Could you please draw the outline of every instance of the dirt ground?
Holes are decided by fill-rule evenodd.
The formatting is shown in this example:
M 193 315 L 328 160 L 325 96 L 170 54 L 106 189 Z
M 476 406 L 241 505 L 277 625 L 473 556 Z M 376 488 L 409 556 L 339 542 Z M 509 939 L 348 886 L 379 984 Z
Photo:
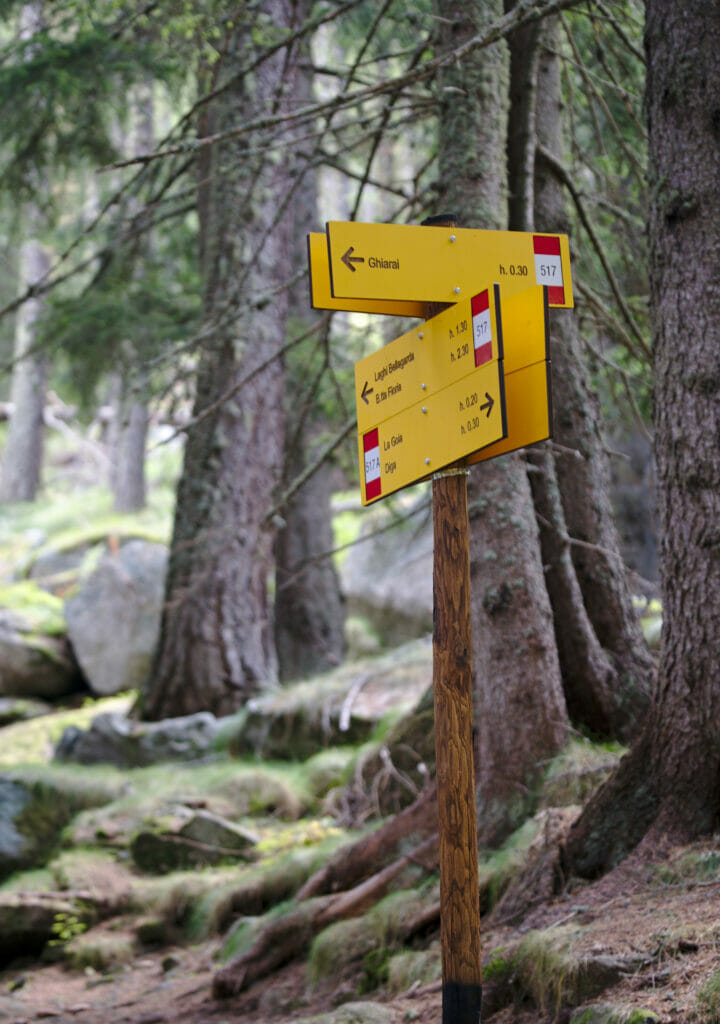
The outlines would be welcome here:
M 314 989 L 309 986 L 302 962 L 293 963 L 229 1001 L 215 1001 L 211 991 L 216 943 L 205 944 L 142 954 L 115 972 L 71 971 L 61 965 L 19 964 L 0 975 L 0 1021 L 21 1024 L 42 1020 L 76 1021 L 80 1024 L 159 1024 L 181 1020 L 186 1024 L 279 1024 L 326 1011 L 345 1001 L 376 998 L 393 1009 L 393 1024 L 438 1022 L 441 1018 L 440 985 L 421 987 L 388 1000 L 381 995 L 359 997 L 352 978 Z M 663 1024 L 688 1024 L 719 1019 L 696 1011 L 700 986 L 720 967 L 720 881 L 672 881 L 672 874 L 659 881 L 657 868 L 638 858 L 627 862 L 604 879 L 562 895 L 536 908 L 519 925 L 492 928 L 485 922 L 482 941 L 485 954 L 533 928 L 573 926 L 573 953 L 640 954 L 643 963 L 603 996 L 602 1000 L 653 1010 Z M 507 1007 L 487 1020 L 491 1024 L 561 1024 L 569 1019 L 568 1010 L 538 1010 L 527 1005 Z

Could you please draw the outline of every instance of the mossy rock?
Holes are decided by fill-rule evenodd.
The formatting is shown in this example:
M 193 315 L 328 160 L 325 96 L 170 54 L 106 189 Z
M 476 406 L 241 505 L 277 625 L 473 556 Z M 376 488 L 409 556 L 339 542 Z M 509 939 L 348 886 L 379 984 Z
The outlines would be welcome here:
M 625 1008 L 609 1004 L 596 1004 L 577 1011 L 570 1017 L 570 1024 L 655 1024 L 661 1019 L 652 1011 L 641 1008 Z
M 432 654 L 430 643 L 420 640 L 396 649 L 380 657 L 344 665 L 332 672 L 257 697 L 248 702 L 243 714 L 237 717 L 235 731 L 227 740 L 229 751 L 236 756 L 252 755 L 281 760 L 306 760 L 327 747 L 357 744 L 368 740 L 389 711 L 399 714 L 414 708 L 430 683 Z
M 77 813 L 84 809 L 108 803 L 117 795 L 117 790 L 105 782 L 62 771 L 50 773 L 39 771 L 15 771 L 0 776 L 0 879 L 14 872 L 46 863 L 58 845 L 62 831 Z
M 49 699 L 60 697 L 82 687 L 82 679 L 76 660 L 65 636 L 65 624 L 62 601 L 28 580 L 0 587 L 0 695 Z
M 378 948 L 379 938 L 375 924 L 367 915 L 345 921 L 336 922 L 321 931 L 315 938 L 312 943 L 308 960 L 308 975 L 311 981 L 316 983 L 323 979 L 341 977 L 348 967 L 359 965 L 364 957 Z
M 412 986 L 423 986 L 431 984 L 440 980 L 442 975 L 441 950 L 439 942 L 434 942 L 427 949 L 415 951 L 407 950 L 392 955 L 388 961 L 386 986 L 389 992 L 396 994 L 407 992 Z
M 572 740 L 552 761 L 545 774 L 540 801 L 541 808 L 575 805 L 584 805 L 592 794 L 608 777 L 615 768 L 625 749 L 616 744 L 594 744 L 587 740 Z
M 391 1024 L 395 1019 L 394 1011 L 390 1008 L 377 1003 L 369 1002 L 348 1002 L 332 1011 L 315 1016 L 296 1019 L 295 1024 Z

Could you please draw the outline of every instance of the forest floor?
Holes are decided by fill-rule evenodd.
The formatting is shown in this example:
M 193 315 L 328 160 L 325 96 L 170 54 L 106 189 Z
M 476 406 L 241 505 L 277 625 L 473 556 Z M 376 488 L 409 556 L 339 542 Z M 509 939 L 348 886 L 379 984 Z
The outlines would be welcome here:
M 720 881 L 683 880 L 681 867 L 691 857 L 695 863 L 717 857 L 714 846 L 707 845 L 669 852 L 658 862 L 636 856 L 599 881 L 572 890 L 537 906 L 514 925 L 493 926 L 492 918 L 483 924 L 483 956 L 536 929 L 571 930 L 573 956 L 598 955 L 634 959 L 635 967 L 594 1001 L 621 1006 L 625 1014 L 635 1007 L 654 1012 L 662 1024 L 718 1021 L 718 1006 L 708 994 L 708 982 L 720 968 Z M 80 1024 L 160 1024 L 179 1020 L 187 1024 L 277 1024 L 304 1019 L 351 1001 L 375 1001 L 390 1009 L 392 1024 L 440 1022 L 442 1016 L 440 983 L 388 997 L 381 990 L 359 997 L 356 977 L 346 976 L 310 987 L 303 962 L 292 963 L 232 999 L 220 1002 L 211 996 L 217 943 L 207 943 L 143 954 L 114 972 L 72 971 L 59 964 L 16 966 L 0 974 L 0 1021 L 26 1024 L 40 1020 L 76 1021 Z M 545 997 L 508 1006 L 482 1021 L 494 1024 L 564 1024 L 576 1010 L 563 1004 L 562 987 L 548 983 Z M 117 939 L 117 922 L 108 924 Z

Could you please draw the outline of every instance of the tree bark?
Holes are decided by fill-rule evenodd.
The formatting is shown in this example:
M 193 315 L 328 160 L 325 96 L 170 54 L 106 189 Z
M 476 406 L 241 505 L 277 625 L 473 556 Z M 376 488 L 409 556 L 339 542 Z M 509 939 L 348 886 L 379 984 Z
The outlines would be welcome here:
M 225 715 L 241 706 L 250 695 L 277 678 L 277 669 L 268 581 L 273 568 L 274 525 L 266 519 L 281 473 L 283 450 L 283 358 L 287 305 L 285 285 L 289 277 L 290 228 L 286 205 L 292 174 L 290 154 L 278 160 L 254 134 L 246 140 L 233 139 L 202 149 L 198 198 L 207 338 L 200 356 L 194 415 L 188 434 L 183 470 L 179 486 L 159 647 L 142 699 L 141 714 L 151 719 L 206 710 Z M 211 87 L 225 86 L 207 107 L 199 131 L 205 137 L 235 126 L 244 111 L 277 113 L 288 105 L 293 89 L 294 51 L 276 53 L 251 73 L 235 74 L 251 62 L 253 11 L 244 8 L 227 29 Z M 261 12 L 276 26 L 292 26 L 293 7 L 289 0 L 271 0 Z
M 116 375 L 116 394 L 114 428 L 112 432 L 112 465 L 110 482 L 116 511 L 124 512 L 138 511 L 146 506 L 146 480 L 145 467 L 146 445 L 149 422 L 147 373 L 142 367 L 142 339 L 126 338 L 122 345 L 124 372 Z M 134 128 L 132 147 L 136 153 L 149 153 L 154 149 L 155 119 L 152 80 L 147 79 L 135 89 L 132 101 Z M 137 275 L 141 257 L 146 258 L 151 255 L 154 247 L 154 239 L 147 232 L 135 243 L 141 252 L 135 252 L 135 275 Z
M 720 807 L 720 591 L 720 462 L 717 457 L 717 439 L 720 435 L 720 294 L 716 282 L 720 248 L 720 195 L 717 188 L 717 156 L 720 83 L 715 69 L 720 38 L 720 11 L 710 1 L 680 8 L 669 0 L 648 0 L 646 7 L 647 90 L 646 101 L 650 146 L 650 273 L 655 382 L 654 417 L 661 552 L 663 635 L 657 695 L 643 734 L 611 778 L 594 797 L 574 827 L 565 848 L 565 867 L 592 876 L 614 865 L 645 836 L 648 844 L 664 834 L 685 840 L 716 829 Z
M 545 761 L 561 748 L 566 735 L 567 717 L 529 485 L 522 460 L 514 454 L 480 464 L 472 470 L 469 487 L 471 555 L 473 661 L 479 778 L 478 797 L 478 826 L 482 842 L 499 844 L 526 814 L 533 801 L 533 789 Z M 438 79 L 440 139 L 439 207 L 455 212 L 460 226 L 501 229 L 506 226 L 506 105 L 499 100 L 508 90 L 508 55 L 505 43 L 473 53 L 460 67 L 449 65 Z M 458 45 L 503 13 L 501 0 L 467 0 L 441 6 L 440 50 Z
M 281 511 L 283 522 L 278 531 L 275 554 L 276 562 L 275 635 L 280 681 L 288 681 L 331 669 L 341 662 L 345 649 L 344 626 L 344 604 L 338 575 L 329 552 L 334 548 L 331 517 L 332 465 L 326 461 L 300 488 Z M 326 369 L 317 357 L 318 338 L 313 335 L 295 349 L 288 361 L 286 385 L 286 453 L 283 477 L 283 490 L 313 461 L 313 453 L 323 432 L 323 421 L 316 411 L 319 374 Z M 317 230 L 317 174 L 309 158 L 296 187 L 293 206 L 293 248 L 295 265 L 303 266 L 307 259 L 306 233 Z M 313 76 L 309 43 L 302 44 L 294 101 L 300 107 L 311 104 L 313 97 Z M 301 331 L 310 326 L 307 281 L 303 278 L 290 292 L 289 318 L 295 329 Z M 309 4 L 304 0 L 299 6 L 301 18 L 306 17 Z
M 598 734 L 615 736 L 627 741 L 637 733 L 648 707 L 654 666 L 633 610 L 609 493 L 609 470 L 598 402 L 590 386 L 590 376 L 574 311 L 556 311 L 551 314 L 555 439 L 567 452 L 545 460 L 545 480 L 551 471 L 556 472 L 561 501 L 554 529 L 569 540 L 570 563 L 566 568 L 576 576 L 582 601 L 571 610 L 567 602 L 575 585 L 572 580 L 550 588 L 556 623 L 561 624 L 569 618 L 587 617 L 588 622 L 576 635 L 587 637 L 590 647 L 582 640 L 576 657 L 572 637 L 559 639 L 560 659 L 573 719 Z M 558 52 L 558 19 L 548 19 L 541 32 L 535 119 L 538 148 L 561 162 L 563 158 L 563 110 Z M 547 162 L 540 158 L 535 165 L 535 229 L 567 233 L 570 228 L 564 189 Z M 564 570 L 556 567 L 555 583 Z
M 43 411 L 45 400 L 47 369 L 47 355 L 37 348 L 36 323 L 42 307 L 42 299 L 34 298 L 24 303 L 19 310 L 16 318 L 11 397 L 12 410 L 0 475 L 0 502 L 34 501 L 41 478 L 44 431 Z M 25 222 L 30 237 L 22 244 L 20 258 L 20 285 L 23 289 L 39 280 L 48 272 L 50 265 L 49 254 L 37 236 L 39 214 L 30 210 Z

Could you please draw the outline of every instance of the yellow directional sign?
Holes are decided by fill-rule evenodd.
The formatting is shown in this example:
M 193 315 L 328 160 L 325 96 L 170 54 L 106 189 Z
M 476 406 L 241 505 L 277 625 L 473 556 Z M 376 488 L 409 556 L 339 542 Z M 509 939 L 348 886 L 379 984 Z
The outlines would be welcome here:
M 368 313 L 425 318 L 424 303 L 420 301 L 405 301 L 374 299 L 335 298 L 332 294 L 330 284 L 330 275 L 327 236 L 323 233 L 311 233 L 307 236 L 311 307 L 318 309 Z
M 503 356 L 501 323 L 498 313 L 499 288 L 484 288 L 474 296 L 456 304 L 391 342 L 355 365 L 356 402 L 359 432 L 364 432 L 403 409 L 427 398 L 470 373 L 478 366 Z
M 533 285 L 548 286 L 549 306 L 572 307 L 573 299 L 568 239 L 566 235 L 478 230 L 455 228 L 334 221 L 327 224 L 331 293 L 337 299 L 415 300 L 455 303 L 470 294 L 479 281 L 499 281 L 503 295 L 521 291 Z
M 358 440 L 363 504 L 368 504 L 506 436 L 502 356 L 502 332 L 495 288 L 485 288 L 471 299 L 452 307 L 355 365 L 358 418 Z
M 505 389 L 508 430 L 505 438 L 470 456 L 465 462 L 472 463 L 486 460 L 545 440 L 552 435 L 552 401 L 547 298 L 543 288 L 532 288 L 524 292 L 502 300 L 502 316 L 504 339 L 504 353 Z
M 474 451 L 503 437 L 506 429 L 504 410 L 504 388 L 501 360 L 487 363 L 448 387 L 385 420 L 375 427 L 358 435 L 362 504 L 367 504 L 415 482 Z

